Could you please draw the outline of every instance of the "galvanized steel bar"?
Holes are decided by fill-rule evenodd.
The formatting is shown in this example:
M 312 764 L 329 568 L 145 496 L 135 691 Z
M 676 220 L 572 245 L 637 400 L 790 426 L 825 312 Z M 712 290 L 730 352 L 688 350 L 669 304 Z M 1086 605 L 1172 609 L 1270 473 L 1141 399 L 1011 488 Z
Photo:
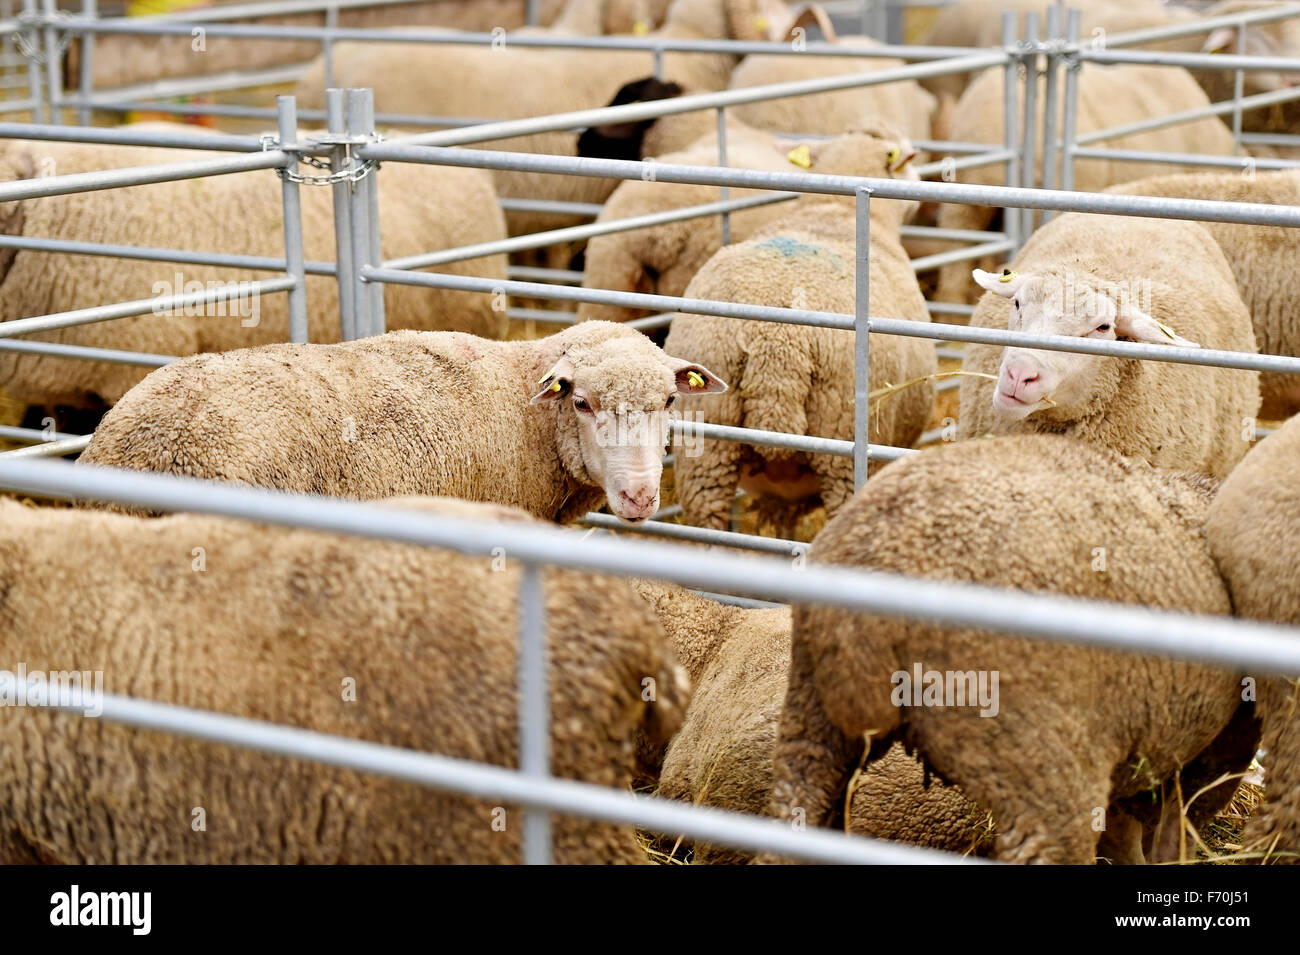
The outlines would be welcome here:
M 1075 173 L 1074 165 L 1077 134 L 1077 121 L 1081 62 L 1074 53 L 1066 54 L 1064 100 L 1062 124 L 1061 187 L 1062 191 L 1073 191 Z M 1076 49 L 1079 42 L 1081 26 L 1081 11 L 1072 8 L 1068 13 L 1067 44 Z
M 281 176 L 282 226 L 285 246 L 286 274 L 294 283 L 287 291 L 289 341 L 305 344 L 308 340 L 308 321 L 306 295 L 301 205 L 298 183 L 291 178 L 298 172 L 297 155 L 284 147 L 297 142 L 297 127 L 296 104 L 292 96 L 282 95 L 277 97 L 279 143 L 289 158 L 283 168 L 286 174 Z
M 157 297 L 0 322 L 0 338 L 4 338 L 152 313 L 159 313 L 187 307 L 224 301 L 237 297 L 284 291 L 293 286 L 293 279 L 287 277 L 238 284 L 232 283 L 225 286 L 200 292 Z
M 67 438 L 8 451 L 0 452 L 0 457 L 9 458 L 26 458 L 61 457 L 79 453 L 85 449 L 91 440 L 91 435 Z
M 938 63 L 929 63 L 857 73 L 695 94 L 654 101 L 602 107 L 543 116 L 486 123 L 469 128 L 416 134 L 394 141 L 405 145 L 454 146 L 522 136 L 540 132 L 572 130 L 606 123 L 639 121 L 700 110 L 735 106 L 777 98 L 862 88 L 913 79 L 1002 65 L 1006 54 L 999 52 L 985 52 Z M 883 49 L 848 45 L 840 48 L 857 52 Z M 781 44 L 778 52 L 789 53 L 789 47 Z
M 79 89 L 81 101 L 89 100 L 94 95 L 94 55 L 96 39 L 93 34 L 87 34 L 81 38 L 79 73 Z M 89 19 L 98 18 L 97 0 L 82 0 L 82 16 Z M 84 127 L 92 125 L 93 112 L 89 105 L 78 107 L 78 124 Z
M 709 807 L 688 805 L 654 796 L 639 796 L 573 780 L 553 778 L 538 782 L 508 768 L 229 715 L 105 693 L 100 720 L 379 775 L 477 799 L 523 806 L 527 810 L 573 815 L 754 851 L 769 851 L 796 859 L 835 864 L 980 864 L 974 860 L 951 853 L 865 838 L 815 827 L 800 831 L 767 819 Z M 68 713 L 68 719 L 84 718 L 76 711 Z
M 339 182 L 331 186 L 334 223 L 341 341 L 350 341 L 358 338 L 355 299 L 357 282 L 353 258 L 350 189 L 348 182 Z M 326 108 L 329 134 L 334 138 L 343 137 L 347 131 L 345 92 L 338 88 L 328 88 L 326 92 Z M 349 166 L 348 149 L 344 144 L 332 146 L 330 153 L 330 169 L 332 173 L 340 172 Z
M 1021 172 L 1022 155 L 1020 148 L 1017 113 L 1020 99 L 1018 91 L 1020 62 L 1016 56 L 1008 56 L 1004 69 L 1003 111 L 1004 119 L 1004 147 L 1008 154 L 1006 162 L 1006 183 L 1008 187 L 1019 187 L 1022 181 Z M 1018 250 L 1022 243 L 1020 216 L 1013 212 L 1004 209 L 1003 229 L 1014 249 Z M 1002 14 L 1002 46 L 1009 51 L 1017 45 L 1017 17 L 1014 12 L 1008 11 Z
M 559 286 L 434 273 L 366 269 L 367 275 L 374 281 L 485 292 L 504 290 L 505 294 L 657 310 L 854 330 L 855 317 L 843 314 L 650 294 Z M 1104 341 L 1068 336 L 1039 336 L 1000 329 L 918 322 L 884 317 L 871 318 L 872 332 L 928 339 L 1017 346 L 1075 353 L 1155 360 L 1218 367 L 1300 374 L 1300 357 L 1261 355 L 1251 353 L 1116 341 Z
M 51 123 L 58 124 L 63 122 L 61 103 L 62 97 L 62 57 L 58 36 L 54 24 L 57 12 L 56 0 L 41 0 L 43 54 L 46 73 L 45 81 L 49 99 Z
M 718 166 L 725 169 L 728 165 L 725 108 L 718 108 L 716 112 L 716 129 L 718 160 Z M 731 245 L 731 224 L 729 211 L 724 208 L 721 217 L 722 246 Z M 721 186 L 719 192 L 719 202 L 726 203 L 729 199 L 729 187 Z
M 1078 137 L 1077 142 L 1082 145 L 1178 125 L 1232 112 L 1238 103 L 1244 108 L 1252 109 L 1300 99 L 1300 88 L 1289 87 L 1284 89 L 1250 95 L 1238 101 L 1225 101 L 1194 109 L 1182 111 L 1092 132 Z M 1296 60 L 1296 68 L 1300 71 L 1300 60 Z
M 1294 160 L 1247 156 L 1215 156 L 1199 154 L 1170 153 L 1155 151 L 1084 147 L 1078 147 L 1073 151 L 1077 157 L 1109 160 L 1242 169 L 1249 167 L 1261 170 L 1278 170 L 1300 168 L 1300 160 Z
M 859 187 L 856 194 L 855 213 L 856 219 L 854 349 L 854 383 L 853 454 L 854 468 L 853 477 L 855 490 L 859 490 L 868 478 L 868 457 L 870 410 L 870 288 L 870 207 L 871 191 L 865 187 Z
M 366 264 L 383 262 L 378 183 L 379 167 L 375 163 L 357 184 L 359 200 L 366 208 L 366 257 L 357 261 L 365 292 L 368 296 L 369 335 L 384 334 L 386 327 L 384 288 L 381 283 L 368 283 L 360 269 Z M 373 90 L 366 88 L 359 92 L 360 123 L 368 139 L 376 141 Z
M 52 342 L 0 339 L 0 352 L 13 352 L 71 359 L 153 367 L 160 367 L 177 359 L 177 356 L 170 356 L 64 344 Z
M 519 767 L 525 779 L 543 785 L 550 777 L 551 713 L 549 699 L 548 658 L 545 599 L 541 568 L 538 564 L 525 562 L 520 579 L 518 597 L 517 703 L 519 748 Z M 523 823 L 523 863 L 530 865 L 547 865 L 551 863 L 552 838 L 550 816 L 542 810 L 526 810 Z
M 128 259 L 215 266 L 219 267 L 284 272 L 287 267 L 286 259 L 230 253 L 194 252 L 161 248 L 11 235 L 0 235 L 0 247 L 70 254 L 102 256 Z M 334 263 L 309 261 L 304 263 L 304 272 L 314 275 L 335 275 Z
M 1038 87 L 1037 83 L 1038 59 L 1037 47 L 1038 37 L 1038 14 L 1034 11 L 1026 11 L 1024 15 L 1025 28 L 1022 59 L 1024 65 L 1025 79 L 1023 107 L 1023 124 L 1021 176 L 1021 185 L 1032 186 L 1039 185 L 1037 180 L 1036 141 Z M 1019 240 L 1023 243 L 1035 232 L 1034 210 L 1022 207 L 1019 212 L 1020 224 Z M 1004 209 L 1004 216 L 1018 214 Z
M 44 96 L 40 65 L 36 56 L 25 54 L 27 59 L 28 81 L 32 106 L 33 122 L 43 124 L 50 120 L 46 110 L 46 97 Z M 34 51 L 40 47 L 41 35 L 35 23 L 39 18 L 37 0 L 22 0 L 22 18 L 25 23 L 24 38 L 29 49 Z
M 723 214 L 724 218 L 728 212 L 745 210 L 797 198 L 796 193 L 746 197 L 679 208 L 637 216 L 516 236 L 505 239 L 408 256 L 382 263 L 385 269 L 418 269 L 504 253 L 540 248 L 557 244 L 584 240 L 603 235 L 619 233 L 674 222 Z
M 94 143 L 239 152 L 259 152 L 263 148 L 258 137 L 207 132 L 124 127 L 102 128 L 6 122 L 0 124 L 0 139 Z
M 176 181 L 276 167 L 283 163 L 286 155 L 278 151 L 268 151 L 263 153 L 112 170 L 107 170 L 13 181 L 0 184 L 0 202 L 5 202 L 130 186 Z
M 589 511 L 580 521 L 582 525 L 612 531 L 617 531 L 647 536 L 681 540 L 693 543 L 788 555 L 806 552 L 808 545 L 800 542 L 673 523 L 656 520 L 647 521 L 634 525 L 626 525 L 613 515 Z
M 540 524 L 487 522 L 386 506 L 223 484 L 169 475 L 47 462 L 0 459 L 0 488 L 58 499 L 102 500 L 156 510 L 218 514 L 259 522 L 437 547 L 458 553 L 485 556 L 501 545 L 517 560 L 598 573 L 668 580 L 693 588 L 787 602 L 815 603 L 895 617 L 924 618 L 938 624 L 991 630 L 1285 673 L 1300 672 L 1300 628 L 1144 608 L 954 582 L 925 580 L 827 565 L 811 566 L 793 575 L 786 560 L 698 551 L 654 542 L 593 538 L 578 542 L 582 534 Z
M 412 146 L 401 143 L 385 143 L 361 148 L 362 155 L 376 159 L 585 176 L 599 178 L 640 179 L 652 169 L 658 181 L 851 196 L 860 184 L 870 188 L 875 199 L 905 199 L 926 202 L 953 202 L 987 206 L 1086 212 L 1105 214 L 1300 227 L 1300 207 L 1145 196 L 1131 196 L 995 186 L 782 172 L 577 157 L 552 156 L 489 150 Z
M 1041 187 L 1048 189 L 1056 188 L 1057 135 L 1059 91 L 1058 87 L 1062 45 L 1060 14 L 1062 9 L 1055 5 L 1047 8 L 1044 50 L 1045 76 Z M 1049 221 L 1051 212 L 1044 212 L 1042 219 L 1043 224 Z
M 370 261 L 370 244 L 369 207 L 361 182 L 350 181 L 346 193 L 349 210 L 353 287 L 352 295 L 355 318 L 355 335 L 360 338 L 369 337 L 373 332 L 371 308 L 374 302 L 369 293 L 369 281 L 363 274 L 363 266 Z M 346 90 L 348 139 L 361 140 L 369 137 L 373 131 L 372 126 L 364 122 L 365 104 L 362 89 L 350 88 Z M 351 168 L 356 169 L 364 162 L 355 146 L 351 149 Z
M 975 259 L 1004 252 L 1014 252 L 1015 246 L 1010 239 L 1001 239 L 961 249 L 957 249 L 916 258 L 911 261 L 912 268 L 917 273 L 938 268 L 956 262 Z

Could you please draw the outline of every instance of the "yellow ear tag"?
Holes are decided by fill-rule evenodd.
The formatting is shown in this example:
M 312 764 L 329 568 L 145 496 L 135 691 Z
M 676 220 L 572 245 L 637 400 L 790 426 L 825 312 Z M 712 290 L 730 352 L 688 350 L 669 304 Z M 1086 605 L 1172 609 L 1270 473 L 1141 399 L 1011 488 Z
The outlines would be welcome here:
M 1157 320 L 1153 319 L 1158 328 L 1171 340 L 1176 338 L 1177 336 L 1172 328 Z
M 811 150 L 807 143 L 794 148 L 787 153 L 787 159 L 793 164 L 802 168 L 807 169 L 811 168 L 812 163 Z
M 556 381 L 550 386 L 550 391 L 555 392 L 559 392 L 562 390 L 562 386 L 560 382 Z
M 632 31 L 634 35 L 641 36 L 647 35 L 650 31 L 650 27 L 649 23 L 643 20 L 638 20 L 633 24 Z
M 1003 273 L 999 277 L 999 282 L 1006 283 L 1012 281 L 1015 277 L 1015 273 L 1008 269 L 1004 269 Z
M 891 170 L 898 162 L 901 157 L 901 151 L 897 148 L 891 148 L 887 154 L 887 162 Z
M 687 380 L 691 387 L 696 388 L 703 388 L 705 384 L 705 381 L 701 375 L 693 371 L 689 371 L 687 374 Z
M 765 32 L 769 29 L 769 21 L 766 17 L 760 16 L 755 19 L 754 23 L 757 30 Z

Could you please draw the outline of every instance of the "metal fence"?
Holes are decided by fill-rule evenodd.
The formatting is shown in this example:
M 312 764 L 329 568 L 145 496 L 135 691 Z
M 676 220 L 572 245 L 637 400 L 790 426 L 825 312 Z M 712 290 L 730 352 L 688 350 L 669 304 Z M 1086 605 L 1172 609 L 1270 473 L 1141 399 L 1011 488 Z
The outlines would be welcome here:
M 234 156 L 0 184 L 0 202 L 267 169 L 281 173 L 285 252 L 282 259 L 23 237 L 0 237 L 1 247 L 259 269 L 282 275 L 257 282 L 257 293 L 289 295 L 291 339 L 306 340 L 306 275 L 334 275 L 340 286 L 340 328 L 345 340 L 384 331 L 383 286 L 389 283 L 494 293 L 844 329 L 855 334 L 855 419 L 853 441 L 676 422 L 674 430 L 695 436 L 853 457 L 856 486 L 866 480 L 868 461 L 894 459 L 913 450 L 868 444 L 869 332 L 948 342 L 973 342 L 1299 374 L 1300 358 L 1033 335 L 869 315 L 869 216 L 872 199 L 967 203 L 1007 209 L 1005 230 L 960 237 L 973 245 L 943 262 L 1015 250 L 1032 229 L 1034 209 L 1298 227 L 1300 207 L 1096 194 L 1029 188 L 1038 148 L 1065 156 L 1062 186 L 1069 187 L 1071 160 L 1105 154 L 1140 161 L 1206 164 L 1205 157 L 1131 156 L 1088 146 L 1135 130 L 1107 130 L 1105 136 L 1075 137 L 1070 122 L 1082 62 L 1145 62 L 1202 68 L 1300 70 L 1300 60 L 1123 51 L 1124 44 L 1171 35 L 1112 38 L 1104 51 L 1079 44 L 1077 15 L 1064 24 L 1053 16 L 1042 44 L 1031 17 L 1021 42 L 1006 28 L 1007 49 L 979 51 L 886 46 L 864 53 L 919 61 L 896 69 L 547 116 L 455 126 L 384 142 L 376 133 L 373 101 L 367 90 L 329 91 L 324 136 L 302 138 L 292 98 L 278 99 L 276 135 L 263 137 L 0 123 L 0 137 L 182 147 Z M 87 436 L 45 435 L 46 443 L 0 456 L 0 488 L 45 496 L 99 499 L 163 510 L 187 510 L 484 554 L 503 541 L 526 568 L 520 594 L 520 768 L 518 772 L 135 700 L 110 698 L 103 717 L 389 775 L 460 793 L 503 799 L 526 807 L 525 859 L 549 860 L 548 813 L 565 812 L 821 861 L 930 861 L 952 857 L 824 832 L 796 832 L 778 824 L 553 779 L 549 774 L 546 663 L 540 568 L 551 566 L 661 578 L 708 592 L 762 600 L 817 602 L 864 611 L 1284 672 L 1300 671 L 1300 631 L 822 567 L 791 575 L 786 559 L 719 553 L 635 540 L 575 539 L 572 532 L 542 527 L 503 527 L 143 474 L 109 472 L 23 458 L 73 453 L 86 445 Z M 640 180 L 768 190 L 775 201 L 806 194 L 854 197 L 857 217 L 857 309 L 853 315 L 574 287 L 574 273 L 554 281 L 553 269 L 518 272 L 508 281 L 418 271 L 429 266 L 598 234 L 596 225 L 387 262 L 382 259 L 376 177 L 393 161 Z M 704 110 L 723 111 L 738 104 L 991 67 L 1005 70 L 1007 137 L 1003 144 L 959 144 L 970 160 L 1005 164 L 1008 186 L 874 179 L 514 153 L 462 147 L 525 134 Z M 218 290 L 108 305 L 0 323 L 0 346 L 69 358 L 159 366 L 172 358 L 13 340 L 15 336 L 217 300 L 228 293 Z M 327 159 L 334 176 L 336 262 L 304 262 L 297 169 L 303 157 Z M 189 27 L 170 18 L 128 23 L 47 14 L 40 26 L 53 67 L 61 34 L 142 32 L 160 35 Z M 538 38 L 539 46 L 788 53 L 783 45 L 611 38 Z M 801 551 L 803 544 L 658 522 L 642 524 L 638 532 L 783 554 Z M 1064 96 L 1065 128 L 1035 130 L 1034 83 L 1027 83 L 1022 123 L 1017 124 L 1016 71 L 1021 63 L 1035 76 L 1043 59 L 1048 99 Z M 89 89 L 65 98 L 50 68 L 46 93 L 25 105 L 35 116 L 102 108 Z M 229 35 L 378 39 L 374 31 L 211 24 Z M 754 200 L 723 200 L 679 214 L 724 215 Z M 1177 121 L 1249 109 L 1240 97 Z M 1234 24 L 1265 19 L 1252 13 L 1225 20 Z M 610 527 L 609 516 L 592 514 L 589 523 Z M 1268 17 L 1300 15 L 1300 3 Z M 1169 30 L 1206 31 L 1212 22 Z M 842 47 L 813 55 L 847 55 Z

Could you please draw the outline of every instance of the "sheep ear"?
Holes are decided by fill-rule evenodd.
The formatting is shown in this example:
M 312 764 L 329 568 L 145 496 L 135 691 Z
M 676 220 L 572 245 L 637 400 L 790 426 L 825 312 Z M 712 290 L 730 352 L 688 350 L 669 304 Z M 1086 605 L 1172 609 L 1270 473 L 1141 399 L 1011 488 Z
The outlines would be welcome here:
M 577 155 L 588 158 L 637 160 L 642 159 L 643 137 L 656 120 L 643 120 L 599 125 L 584 129 L 579 137 Z M 624 84 L 608 105 L 615 106 L 673 98 L 683 94 L 681 85 L 649 77 Z
M 538 383 L 541 389 L 530 400 L 530 405 L 537 405 L 546 402 L 555 400 L 569 393 L 572 389 L 572 379 L 574 372 L 572 364 L 567 358 L 561 358 L 542 378 Z
M 794 31 L 798 28 L 805 28 L 816 25 L 826 42 L 833 43 L 837 42 L 837 36 L 827 12 L 818 3 L 806 3 L 799 8 L 793 22 L 787 27 L 782 41 L 787 42 L 794 39 Z
M 1000 273 L 993 273 L 978 269 L 974 269 L 972 275 L 975 281 L 984 289 L 1005 298 L 1010 298 L 1018 293 L 1030 276 L 1029 274 L 1018 274 L 1009 269 L 1005 269 Z
M 1115 327 L 1117 335 L 1142 343 L 1151 344 L 1161 344 L 1194 348 L 1202 347 L 1197 343 L 1183 338 L 1177 335 L 1173 329 L 1134 307 L 1125 305 L 1116 316 Z
M 1237 34 L 1236 28 L 1226 27 L 1219 27 L 1209 33 L 1202 47 L 1202 52 L 1209 53 L 1217 53 L 1235 47 Z
M 665 355 L 665 361 L 669 368 L 675 375 L 677 391 L 683 394 L 721 393 L 727 390 L 728 385 L 702 365 Z

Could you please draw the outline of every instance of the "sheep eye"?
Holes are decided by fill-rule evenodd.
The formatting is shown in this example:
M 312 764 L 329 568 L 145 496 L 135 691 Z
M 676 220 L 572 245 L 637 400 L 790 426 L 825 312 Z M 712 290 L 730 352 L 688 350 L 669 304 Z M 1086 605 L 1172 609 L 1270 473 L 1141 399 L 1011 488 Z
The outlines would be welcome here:
M 677 395 L 670 395 L 667 399 L 665 405 L 665 409 L 670 408 L 673 404 Z
M 1020 308 L 1020 304 L 1018 299 L 1014 299 L 1013 302 L 1013 307 L 1018 310 Z
M 1103 332 L 1109 331 L 1111 329 L 1111 325 L 1108 323 L 1104 323 L 1096 327 L 1096 331 Z
M 573 403 L 575 409 L 581 412 L 591 412 L 591 407 L 587 401 L 583 398 L 574 396 Z

